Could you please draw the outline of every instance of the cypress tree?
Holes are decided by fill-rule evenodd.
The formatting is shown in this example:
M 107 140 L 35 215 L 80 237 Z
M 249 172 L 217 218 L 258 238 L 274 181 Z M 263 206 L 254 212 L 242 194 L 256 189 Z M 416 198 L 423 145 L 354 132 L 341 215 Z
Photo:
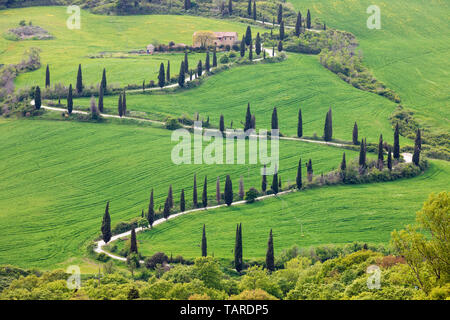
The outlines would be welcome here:
M 378 149 L 378 159 L 377 166 L 379 170 L 382 170 L 383 168 L 384 157 L 383 154 L 383 141 L 382 134 L 380 134 Z
M 185 73 L 189 73 L 189 66 L 188 59 L 188 55 L 187 51 L 185 51 L 184 60 L 184 66 L 185 70 L 184 71 Z
M 220 117 L 220 122 L 219 127 L 221 132 L 223 133 L 225 130 L 224 121 L 224 117 L 222 114 Z
M 185 72 L 184 61 L 182 61 L 180 66 L 180 70 L 178 78 L 178 84 L 180 87 L 184 87 L 185 81 Z
M 253 20 L 256 21 L 257 17 L 256 5 L 256 1 L 254 1 L 253 4 Z
M 416 146 L 415 144 L 414 151 L 412 159 L 412 162 L 417 166 L 419 165 L 420 159 L 420 150 L 417 144 Z
M 309 182 L 313 181 L 312 180 L 313 174 L 312 162 L 310 158 L 307 164 L 307 177 Z
M 417 145 L 419 149 L 420 150 L 421 150 L 422 144 L 421 133 L 420 129 L 417 129 L 415 141 L 415 145 Z
M 220 181 L 220 177 L 218 175 L 216 182 L 216 200 L 219 205 L 221 201 Z
M 144 218 L 144 210 L 142 208 L 141 217 L 142 218 Z
M 243 57 L 244 57 L 246 48 L 245 45 L 245 36 L 243 36 L 240 44 L 240 56 Z
M 172 185 L 169 186 L 168 194 L 169 204 L 170 208 L 173 208 L 174 207 L 173 194 Z
M 123 90 L 122 101 L 122 113 L 125 117 L 126 115 L 127 110 L 126 97 L 126 92 L 127 91 Z
M 266 57 L 266 50 L 263 50 L 263 58 L 265 61 Z
M 256 55 L 260 55 L 261 51 L 261 40 L 259 32 L 258 32 L 256 37 L 255 44 L 255 51 Z
M 253 59 L 253 42 L 251 39 L 249 49 L 249 60 L 252 61 Z
M 340 170 L 343 171 L 345 171 L 347 166 L 346 165 L 346 158 L 345 153 L 344 151 L 342 161 L 340 166 Z
M 160 68 L 158 76 L 158 84 L 160 88 L 163 88 L 165 84 L 165 74 L 164 63 L 161 63 L 160 66 Z
M 266 265 L 267 269 L 271 272 L 275 270 L 274 256 L 273 237 L 272 233 L 272 229 L 271 228 L 268 242 L 268 246 L 266 254 Z
M 225 203 L 229 206 L 232 204 L 233 200 L 233 196 L 232 183 L 231 179 L 229 175 L 226 176 L 225 187 L 225 192 L 224 197 L 225 199 Z
M 106 71 L 104 67 L 103 71 L 101 83 L 101 87 L 102 87 L 105 93 L 107 90 L 107 86 Z
M 203 225 L 202 242 L 201 246 L 202 252 L 202 256 L 205 257 L 207 256 L 207 240 L 206 235 L 205 224 Z
M 50 87 L 50 75 L 49 66 L 47 63 L 46 72 L 45 85 L 46 89 L 48 87 Z
M 170 61 L 167 62 L 166 78 L 166 83 L 169 84 L 171 83 L 170 68 Z
M 170 214 L 170 207 L 169 198 L 167 197 L 165 201 L 163 213 L 163 217 L 167 220 L 169 218 Z
M 180 211 L 183 212 L 185 211 L 185 196 L 184 189 L 182 189 L 180 199 Z
M 244 131 L 245 131 L 251 128 L 251 117 L 250 104 L 248 101 L 248 104 L 246 114 L 245 120 Z
M 275 48 L 273 45 L 272 50 L 272 57 L 276 56 L 275 55 Z
M 198 207 L 198 202 L 197 191 L 197 187 L 196 174 L 194 174 L 194 178 L 193 191 L 193 203 L 194 207 Z
M 261 188 L 262 192 L 264 192 L 265 194 L 267 187 L 267 180 L 266 169 L 266 165 L 264 165 L 262 179 L 262 184 Z
M 100 86 L 99 92 L 98 107 L 100 112 L 103 113 L 104 108 L 103 101 L 104 90 L 103 86 Z
M 229 16 L 230 14 L 231 16 L 233 12 L 232 1 L 233 0 L 229 0 L 228 5 Z
M 310 29 L 311 27 L 311 18 L 310 11 L 308 8 L 306 22 L 307 29 Z
M 202 200 L 203 207 L 207 207 L 208 203 L 207 194 L 207 178 L 205 175 L 204 183 L 203 187 Z
M 210 70 L 210 58 L 209 51 L 207 51 L 206 55 L 205 64 L 205 68 L 206 72 L 209 72 Z
M 278 51 L 281 52 L 283 51 L 283 45 L 282 41 L 279 41 L 278 44 Z
M 353 129 L 352 137 L 352 141 L 354 145 L 358 145 L 359 141 L 358 143 L 358 127 L 356 121 L 355 121 Z
M 251 127 L 252 129 L 256 129 L 256 119 L 254 113 L 251 118 Z
M 296 23 L 295 28 L 295 34 L 298 38 L 301 32 L 301 28 L 302 22 L 301 12 L 299 11 L 297 15 Z
M 34 99 L 35 103 L 35 109 L 38 110 L 40 109 L 42 104 L 41 95 L 41 91 L 39 86 L 36 86 L 35 91 Z
M 82 72 L 81 68 L 81 64 L 79 64 L 79 66 L 77 76 L 77 80 L 76 85 L 77 93 L 81 93 L 83 90 Z
M 102 238 L 105 243 L 107 243 L 110 241 L 111 237 L 111 220 L 109 212 L 109 202 L 108 200 L 106 207 L 102 222 L 101 229 L 102 234 Z
M 301 157 L 299 160 L 297 172 L 296 181 L 297 189 L 299 189 L 299 191 L 302 187 L 302 176 L 301 161 Z
M 298 117 L 298 122 L 297 135 L 300 139 L 303 135 L 302 118 L 302 116 L 301 107 L 299 110 Z
M 252 37 L 251 31 L 251 27 L 249 25 L 246 30 L 245 39 L 245 43 L 248 47 L 251 43 Z
M 147 219 L 151 228 L 152 228 L 155 219 L 154 204 L 154 192 L 152 188 L 151 192 L 149 204 L 148 215 L 147 214 Z
M 282 20 L 283 10 L 282 6 L 280 3 L 278 7 L 277 18 L 277 23 L 280 24 Z
M 359 165 L 360 167 L 364 167 L 366 166 L 366 162 L 365 149 L 364 140 L 361 140 L 360 148 L 359 159 Z
M 400 156 L 400 152 L 399 137 L 399 126 L 397 122 L 395 129 L 394 136 L 393 157 L 393 158 L 397 160 L 399 160 Z
M 122 101 L 122 93 L 119 93 L 118 104 L 118 113 L 121 118 L 123 114 Z
M 236 231 L 236 236 L 234 253 L 235 257 L 234 262 L 236 271 L 239 272 L 243 269 L 242 250 L 242 225 L 238 223 Z
M 275 171 L 273 175 L 273 181 L 272 179 L 271 189 L 273 192 L 273 193 L 277 194 L 278 192 L 278 186 L 279 182 L 278 179 L 278 175 L 277 168 L 275 168 Z
M 216 51 L 216 47 L 214 47 L 213 54 L 213 67 L 217 67 L 217 58 Z
M 282 187 L 282 183 L 281 176 L 279 176 L 278 179 L 278 184 L 279 190 L 283 190 L 280 188 Z
M 327 141 L 331 141 L 332 139 L 332 123 L 331 108 L 330 108 L 326 115 L 325 123 L 324 128 L 324 140 Z
M 203 61 L 199 60 L 197 68 L 197 73 L 199 77 L 201 76 L 203 72 L 202 66 L 202 62 Z
M 130 253 L 138 253 L 137 244 L 136 234 L 135 229 L 133 226 L 131 230 L 130 248 Z
M 388 168 L 391 172 L 392 168 L 392 154 L 390 149 L 389 148 L 387 163 Z
M 244 187 L 243 177 L 241 175 L 239 183 L 239 198 L 242 200 L 243 199 L 245 194 Z
M 250 18 L 252 14 L 252 5 L 251 0 L 248 0 L 247 13 Z
M 277 109 L 278 108 L 274 107 L 272 115 L 271 126 L 272 130 L 279 129 L 278 124 Z
M 70 115 L 72 113 L 73 107 L 73 97 L 72 88 L 72 84 L 70 84 L 69 87 L 67 101 L 67 106 L 68 114 Z
M 279 36 L 280 40 L 284 40 L 285 33 L 284 22 L 285 21 L 281 21 L 279 29 Z

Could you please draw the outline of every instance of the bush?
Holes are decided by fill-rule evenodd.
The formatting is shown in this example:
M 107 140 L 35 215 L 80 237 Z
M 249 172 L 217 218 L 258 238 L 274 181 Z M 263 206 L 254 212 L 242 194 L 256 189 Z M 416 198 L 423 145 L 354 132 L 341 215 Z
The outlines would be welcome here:
M 255 202 L 255 200 L 259 195 L 259 191 L 252 187 L 246 193 L 245 199 L 247 203 L 251 203 Z
M 110 257 L 104 253 L 102 252 L 97 255 L 97 260 L 102 262 L 106 262 L 108 261 Z
M 145 266 L 146 268 L 154 270 L 158 264 L 162 265 L 164 263 L 168 263 L 169 259 L 167 255 L 162 252 L 157 252 L 151 257 L 146 258 L 145 261 Z
M 165 123 L 165 125 L 166 129 L 171 130 L 175 130 L 181 127 L 181 126 L 177 119 L 173 118 L 168 118 Z

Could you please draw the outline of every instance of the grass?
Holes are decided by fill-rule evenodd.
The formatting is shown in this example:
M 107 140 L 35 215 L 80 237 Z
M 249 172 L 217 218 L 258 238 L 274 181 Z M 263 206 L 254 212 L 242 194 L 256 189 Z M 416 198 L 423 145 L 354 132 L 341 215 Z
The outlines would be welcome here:
M 376 77 L 398 93 L 402 99 L 402 104 L 415 112 L 422 125 L 437 133 L 447 133 L 450 126 L 450 88 L 449 84 L 450 56 L 450 23 L 448 16 L 450 5 L 448 1 L 442 0 L 398 0 L 394 1 L 384 0 L 350 0 L 344 1 L 324 0 L 320 1 L 310 0 L 288 0 L 299 10 L 303 13 L 309 8 L 313 19 L 319 18 L 331 27 L 352 32 L 357 36 L 364 59 L 364 63 L 373 71 Z M 379 6 L 381 11 L 381 29 L 368 29 L 365 24 L 369 16 L 365 11 L 369 6 L 374 4 Z
M 244 259 L 265 258 L 269 231 L 273 228 L 275 255 L 295 244 L 301 247 L 325 244 L 343 244 L 355 241 L 388 244 L 391 232 L 413 222 L 415 218 L 415 212 L 421 208 L 429 193 L 447 190 L 450 176 L 450 163 L 442 161 L 433 161 L 429 170 L 420 176 L 414 178 L 385 183 L 379 183 L 366 185 L 329 187 L 313 189 L 269 199 L 253 204 L 193 213 L 170 220 L 150 230 L 138 234 L 137 238 L 140 252 L 146 256 L 161 251 L 174 256 L 181 255 L 186 258 L 198 257 L 201 253 L 200 247 L 203 223 L 205 224 L 208 244 L 208 253 L 216 257 L 232 260 L 235 236 L 236 224 L 242 222 L 243 234 L 243 251 Z M 117 242 L 119 249 L 126 243 L 124 241 Z
M 109 200 L 113 224 L 139 216 L 142 209 L 147 208 L 150 191 L 154 187 L 156 208 L 164 203 L 169 184 L 173 185 L 175 202 L 179 200 L 181 187 L 186 189 L 186 202 L 191 202 L 193 174 L 197 174 L 199 196 L 201 200 L 204 175 L 208 176 L 209 195 L 214 196 L 216 176 L 220 176 L 223 190 L 226 173 L 230 174 L 237 193 L 239 176 L 243 176 L 246 189 L 254 186 L 260 189 L 261 179 L 259 172 L 262 165 L 174 165 L 171 160 L 171 150 L 176 143 L 170 141 L 170 131 L 146 126 L 120 125 L 116 122 L 99 124 L 49 120 L 4 120 L 0 121 L 0 135 L 2 139 L 2 150 L 0 159 L 0 264 L 54 268 L 68 259 L 85 256 L 85 246 L 98 235 L 105 204 Z M 284 183 L 295 181 L 297 165 L 300 156 L 305 160 L 312 158 L 315 173 L 326 172 L 338 166 L 342 156 L 342 149 L 292 141 L 280 141 L 280 175 Z M 348 159 L 356 157 L 356 152 L 345 151 Z
M 232 119 L 235 127 L 242 127 L 241 123 L 244 119 L 248 100 L 251 105 L 251 110 L 255 115 L 257 128 L 270 128 L 271 114 L 274 106 L 277 107 L 280 129 L 283 134 L 296 135 L 298 108 L 302 108 L 304 127 L 304 135 L 312 137 L 315 132 L 319 137 L 323 135 L 323 127 L 326 113 L 331 106 L 333 110 L 334 138 L 351 141 L 354 122 L 358 122 L 360 137 L 367 137 L 369 141 L 376 142 L 381 132 L 386 141 L 393 142 L 393 131 L 387 119 L 395 108 L 395 104 L 380 96 L 359 90 L 347 84 L 321 66 L 316 56 L 289 54 L 288 60 L 278 63 L 238 66 L 208 78 L 198 87 L 174 93 L 160 93 L 127 95 L 127 110 L 145 111 L 154 119 L 164 120 L 168 115 L 179 116 L 184 113 L 192 116 L 197 111 L 205 120 L 209 115 L 211 123 L 218 127 L 220 114 L 224 115 L 227 127 Z M 117 96 L 109 96 L 104 99 L 105 106 L 117 112 Z M 84 107 L 88 107 L 90 99 L 77 99 L 74 104 Z
M 123 58 L 110 58 L 92 59 L 88 56 L 97 55 L 101 52 L 126 53 L 132 50 L 145 49 L 148 44 L 156 40 L 167 45 L 170 41 L 192 45 L 192 34 L 198 30 L 227 31 L 236 31 L 240 36 L 244 33 L 247 25 L 236 22 L 189 16 L 146 15 L 142 16 L 109 16 L 95 15 L 87 11 L 81 10 L 81 30 L 71 30 L 66 27 L 66 21 L 69 16 L 65 7 L 32 7 L 0 11 L 0 33 L 5 32 L 9 29 L 17 27 L 20 20 L 31 20 L 33 24 L 44 28 L 54 35 L 55 39 L 42 41 L 33 40 L 23 41 L 10 41 L 0 36 L 0 61 L 5 64 L 18 63 L 27 48 L 35 46 L 41 49 L 41 61 L 43 65 L 50 64 L 51 83 L 75 84 L 78 64 L 82 63 L 83 71 L 83 79 L 86 84 L 95 84 L 100 82 L 103 68 L 106 68 L 109 83 L 116 83 L 123 85 L 134 83 L 140 84 L 144 81 L 156 80 L 159 64 L 171 59 L 172 74 L 175 75 L 179 71 L 182 54 L 156 54 L 152 56 L 139 56 Z M 18 87 L 37 85 L 45 86 L 45 67 L 41 67 L 38 71 L 20 75 L 15 82 Z M 198 55 L 191 55 L 191 67 L 195 67 L 200 57 L 204 60 L 204 54 Z M 263 29 L 252 27 L 255 32 Z

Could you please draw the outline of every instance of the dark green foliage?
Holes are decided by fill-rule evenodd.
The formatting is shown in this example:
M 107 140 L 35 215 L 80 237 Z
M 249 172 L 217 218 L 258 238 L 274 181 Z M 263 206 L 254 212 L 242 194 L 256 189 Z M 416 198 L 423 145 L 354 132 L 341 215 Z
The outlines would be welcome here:
M 252 117 L 250 109 L 250 104 L 248 101 L 248 104 L 246 114 L 245 120 L 244 131 L 245 131 L 251 128 L 252 127 L 251 124 L 251 117 Z
M 298 122 L 297 135 L 299 138 L 303 136 L 303 132 L 302 119 L 302 114 L 301 109 L 299 109 L 298 118 Z
M 279 29 L 279 38 L 280 40 L 284 40 L 285 34 L 285 32 L 284 21 L 281 21 Z
M 255 202 L 256 199 L 259 195 L 258 191 L 253 187 L 252 187 L 246 192 L 245 199 L 247 203 L 251 203 Z
M 232 0 L 229 0 L 228 5 L 228 11 L 231 16 L 233 13 L 233 11 Z
M 103 71 L 101 83 L 101 86 L 103 89 L 105 93 L 107 89 L 107 86 L 106 71 L 104 67 Z
M 47 63 L 46 72 L 45 85 L 46 89 L 48 87 L 50 87 L 50 75 L 49 66 Z
M 390 149 L 389 149 L 387 162 L 387 166 L 390 171 L 392 170 L 392 154 Z
M 137 243 L 135 228 L 133 227 L 131 230 L 130 247 L 130 253 L 136 253 L 138 252 Z
M 169 218 L 170 214 L 170 204 L 169 200 L 170 201 L 168 197 L 167 197 L 165 201 L 163 212 L 163 217 L 167 220 Z
M 194 207 L 198 207 L 198 203 L 197 188 L 196 174 L 194 174 L 193 192 L 193 203 Z
M 275 171 L 274 173 L 272 182 L 271 187 L 271 191 L 272 189 L 273 193 L 277 194 L 279 190 L 279 186 L 278 175 L 277 169 L 275 167 Z
M 243 269 L 243 262 L 242 251 L 243 253 L 242 246 L 242 228 L 241 224 L 237 224 L 236 235 L 235 243 L 234 256 L 234 263 L 236 271 L 239 272 Z
M 184 61 L 182 61 L 180 66 L 180 70 L 178 78 L 178 85 L 181 87 L 183 87 L 185 83 L 185 72 Z
M 174 206 L 173 196 L 173 192 L 172 185 L 169 186 L 168 194 L 169 204 L 170 208 L 173 208 Z
M 223 132 L 225 131 L 224 120 L 224 116 L 222 115 L 220 115 L 220 118 L 219 129 L 222 133 Z
M 395 128 L 394 135 L 394 139 L 393 154 L 393 158 L 397 160 L 399 160 L 400 156 L 400 152 L 399 137 L 399 124 L 397 123 Z
M 122 95 L 120 92 L 118 99 L 118 113 L 121 118 L 123 114 L 122 99 Z
M 151 227 L 152 227 L 155 220 L 154 202 L 154 191 L 152 188 L 149 203 L 149 205 L 147 217 L 148 222 L 150 226 Z
M 213 54 L 213 67 L 217 67 L 217 60 L 216 47 L 214 47 Z
M 240 44 L 240 56 L 243 57 L 244 57 L 246 48 L 245 43 L 245 36 L 243 36 L 243 37 Z
M 35 90 L 34 99 L 35 103 L 35 107 L 38 111 L 40 109 L 42 104 L 41 95 L 41 91 L 39 86 L 36 86 Z
M 207 243 L 206 232 L 205 227 L 206 229 L 205 223 L 203 226 L 202 239 L 201 248 L 202 252 L 202 256 L 205 257 L 207 256 Z
M 256 1 L 254 1 L 253 4 L 253 13 L 252 11 L 253 15 L 253 20 L 255 20 L 256 22 L 257 16 L 256 5 Z
M 103 86 L 100 86 L 99 90 L 98 107 L 100 112 L 102 113 L 104 109 L 103 97 L 104 95 L 104 90 Z
M 302 187 L 302 177 L 301 158 L 299 160 L 297 172 L 296 181 L 297 188 L 300 190 Z
M 209 72 L 210 70 L 210 55 L 208 50 L 206 54 L 205 64 L 205 68 L 206 72 Z
M 311 27 L 311 16 L 310 11 L 308 8 L 306 22 L 306 26 L 309 30 Z
M 341 171 L 345 171 L 347 167 L 346 163 L 346 159 L 345 152 L 343 153 L 343 157 L 340 165 L 340 169 Z
M 249 25 L 246 30 L 245 37 L 245 43 L 248 47 L 251 43 L 252 37 L 251 31 L 251 27 Z
M 279 176 L 278 179 L 278 185 L 280 191 L 281 189 L 282 183 L 281 176 Z
M 185 211 L 185 196 L 184 189 L 182 189 L 180 199 L 180 211 L 183 212 Z
M 301 31 L 302 21 L 301 13 L 299 10 L 297 17 L 295 27 L 295 35 L 298 37 L 300 35 Z
M 359 159 L 359 166 L 361 167 L 365 167 L 366 165 L 366 148 L 364 140 L 361 140 L 360 148 Z
M 280 24 L 282 22 L 283 10 L 282 6 L 283 5 L 279 4 L 277 14 L 277 23 Z
M 415 144 L 414 151 L 412 159 L 412 162 L 417 166 L 419 166 L 420 160 L 420 150 L 418 146 L 416 145 Z
M 283 50 L 283 42 L 281 41 L 278 42 L 278 47 L 277 48 L 279 52 L 282 52 Z
M 153 256 L 145 258 L 145 267 L 152 270 L 156 268 L 158 264 L 161 265 L 170 261 L 167 255 L 162 252 L 157 252 Z
M 332 117 L 331 108 L 330 108 L 326 115 L 325 123 L 324 128 L 324 140 L 327 141 L 331 141 L 332 139 Z
M 191 1 L 189 0 L 184 0 L 184 8 L 185 10 L 189 10 L 191 7 Z M 149 2 L 151 2 L 150 0 Z
M 125 117 L 126 116 L 127 108 L 126 97 L 126 93 L 124 89 L 122 96 L 122 113 Z
M 271 125 L 271 129 L 274 130 L 279 129 L 278 124 L 277 108 L 275 107 L 274 107 L 272 115 Z
M 249 47 L 249 60 L 252 61 L 253 59 L 253 42 L 251 39 Z
M 134 300 L 139 299 L 140 296 L 139 293 L 138 289 L 137 289 L 133 287 L 132 289 L 131 287 L 127 295 L 127 300 Z
M 248 17 L 251 17 L 252 13 L 252 4 L 251 0 L 248 0 L 247 11 Z
M 262 178 L 262 184 L 261 188 L 262 192 L 264 192 L 265 194 L 267 187 L 267 180 L 266 169 L 266 165 L 264 165 L 263 173 Z
M 420 129 L 417 129 L 415 141 L 415 145 L 417 145 L 420 151 L 422 148 L 422 144 L 421 133 Z
M 378 159 L 377 166 L 379 170 L 382 170 L 383 168 L 384 157 L 383 152 L 383 138 L 381 134 L 380 135 L 378 149 Z
M 352 135 L 352 141 L 354 145 L 358 145 L 359 141 L 358 140 L 358 127 L 356 122 L 355 122 Z
M 79 64 L 78 72 L 77 74 L 77 78 L 76 87 L 77 93 L 81 93 L 83 90 L 82 72 L 81 68 L 81 64 Z
M 167 62 L 166 77 L 166 83 L 169 84 L 170 84 L 171 80 L 170 71 L 170 61 Z
M 72 113 L 73 107 L 73 97 L 72 88 L 72 84 L 70 84 L 69 87 L 67 101 L 67 108 L 69 115 Z
M 102 234 L 102 238 L 105 243 L 107 243 L 110 241 L 111 237 L 111 220 L 109 212 L 109 202 L 108 200 L 106 207 L 102 222 L 101 229 Z
M 188 55 L 187 51 L 185 51 L 184 60 L 184 66 L 185 70 L 184 71 L 185 73 L 189 73 L 189 66 L 188 59 Z
M 232 183 L 231 179 L 229 175 L 226 176 L 225 186 L 225 190 L 224 195 L 225 203 L 229 206 L 232 204 L 233 200 L 233 196 Z
M 255 51 L 256 55 L 260 55 L 261 51 L 261 40 L 259 32 L 258 32 L 256 37 L 255 44 Z
M 203 73 L 202 62 L 200 59 L 197 66 L 197 75 L 200 77 L 202 74 Z
M 307 169 L 307 173 L 308 181 L 310 182 L 312 181 L 313 171 L 312 165 L 312 161 L 310 158 L 308 162 L 306 165 Z
M 164 63 L 161 63 L 160 66 L 160 68 L 158 76 L 158 84 L 160 88 L 164 87 L 165 83 L 165 72 Z
M 203 207 L 207 207 L 208 203 L 207 192 L 207 178 L 205 175 L 204 182 L 202 196 L 202 201 Z
M 271 272 L 275 270 L 274 255 L 273 239 L 272 228 L 270 231 L 268 243 L 268 246 L 266 254 L 266 268 Z

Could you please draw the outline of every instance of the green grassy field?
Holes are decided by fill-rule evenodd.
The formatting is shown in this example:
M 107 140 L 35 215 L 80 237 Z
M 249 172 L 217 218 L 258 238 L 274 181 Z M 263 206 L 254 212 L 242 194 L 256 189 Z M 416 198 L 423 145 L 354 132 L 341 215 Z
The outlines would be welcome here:
M 445 0 L 398 0 L 394 1 L 384 0 L 349 0 L 345 1 L 327 0 L 289 0 L 294 6 L 304 14 L 309 7 L 313 18 L 319 18 L 329 26 L 354 33 L 359 40 L 365 63 L 374 73 L 377 79 L 381 80 L 400 95 L 403 105 L 415 111 L 422 125 L 438 133 L 448 133 L 450 126 L 450 88 L 449 84 L 450 56 L 450 21 L 447 16 L 450 9 L 450 3 Z M 379 5 L 381 15 L 381 29 L 367 29 L 366 22 L 369 16 L 365 10 L 371 5 Z
M 41 49 L 41 61 L 43 65 L 50 64 L 52 83 L 75 84 L 78 64 L 82 63 L 83 71 L 83 79 L 86 85 L 100 83 L 103 68 L 106 68 L 109 83 L 116 83 L 122 85 L 133 83 L 139 84 L 143 81 L 156 80 L 159 64 L 171 59 L 172 67 L 172 74 L 178 73 L 182 54 L 156 54 L 152 56 L 139 56 L 124 58 L 104 58 L 92 59 L 88 56 L 97 55 L 101 52 L 126 53 L 131 50 L 145 49 L 148 44 L 156 40 L 160 43 L 167 44 L 171 41 L 191 45 L 193 33 L 198 30 L 227 31 L 236 31 L 240 36 L 244 33 L 247 25 L 230 21 L 188 16 L 161 16 L 157 15 L 145 16 L 105 16 L 92 14 L 87 11 L 81 11 L 81 30 L 71 30 L 66 27 L 66 21 L 69 16 L 65 7 L 34 7 L 20 9 L 0 11 L 0 34 L 17 27 L 20 20 L 26 20 L 47 30 L 56 38 L 52 40 L 44 40 L 10 41 L 0 36 L 0 61 L 5 64 L 19 62 L 26 49 L 35 46 Z M 16 86 L 45 85 L 45 66 L 36 71 L 20 75 L 16 80 Z M 199 59 L 192 54 L 191 59 L 193 68 Z M 259 28 L 253 27 L 254 32 L 264 30 Z M 204 53 L 200 56 L 204 60 Z
M 272 108 L 277 105 L 280 131 L 288 135 L 296 135 L 298 108 L 302 108 L 305 135 L 312 136 L 315 132 L 320 138 L 323 134 L 323 130 L 325 115 L 329 108 L 333 109 L 334 137 L 348 141 L 352 139 L 353 124 L 357 120 L 360 131 L 360 137 L 366 137 L 371 141 L 376 142 L 381 132 L 388 142 L 393 142 L 393 132 L 388 119 L 396 104 L 380 96 L 355 89 L 321 66 L 316 56 L 289 54 L 288 59 L 279 63 L 238 66 L 207 78 L 199 87 L 169 94 L 154 93 L 145 95 L 139 94 L 127 96 L 127 109 L 147 112 L 151 118 L 163 120 L 169 115 L 180 116 L 185 113 L 191 116 L 197 111 L 205 119 L 210 116 L 210 122 L 218 126 L 220 114 L 224 115 L 227 127 L 232 119 L 235 127 L 242 127 L 240 122 L 244 120 L 248 100 L 251 105 L 251 110 L 255 115 L 257 128 L 270 128 Z M 104 104 L 116 113 L 117 107 L 117 96 L 109 96 L 104 99 Z M 89 107 L 89 99 L 76 99 L 75 105 Z
M 243 259 L 264 258 L 266 253 L 269 231 L 273 228 L 275 255 L 295 244 L 301 247 L 324 244 L 342 244 L 360 241 L 371 243 L 388 243 L 392 230 L 403 228 L 406 224 L 414 222 L 415 212 L 421 208 L 429 193 L 447 190 L 450 176 L 450 166 L 448 162 L 440 161 L 433 161 L 429 170 L 422 175 L 411 179 L 365 185 L 328 187 L 304 191 L 265 200 L 258 203 L 189 214 L 166 222 L 137 236 L 140 252 L 147 256 L 159 251 L 188 258 L 198 257 L 201 253 L 200 245 L 202 234 L 202 225 L 206 225 L 208 248 L 208 253 L 218 258 L 233 259 L 233 253 L 236 225 L 242 222 L 243 234 Z M 124 241 L 118 241 L 119 247 L 124 245 Z
M 151 188 L 155 189 L 156 208 L 164 203 L 169 184 L 173 184 L 174 198 L 178 203 L 181 188 L 186 188 L 186 202 L 192 201 L 192 188 L 193 174 L 197 173 L 199 197 L 203 187 L 203 179 L 207 174 L 210 195 L 214 196 L 216 177 L 220 175 L 223 189 L 226 173 L 231 175 L 237 192 L 239 176 L 243 176 L 246 189 L 254 186 L 260 189 L 261 179 L 259 173 L 260 165 L 174 165 L 171 160 L 171 150 L 176 143 L 170 141 L 170 131 L 146 126 L 122 125 L 111 123 L 97 124 L 60 121 L 34 120 L 0 120 L 0 135 L 2 139 L 2 151 L 0 155 L 0 238 L 0 265 L 8 263 L 23 266 L 55 267 L 70 258 L 84 255 L 83 245 L 98 235 L 105 204 L 109 199 L 113 224 L 139 216 L 142 209 L 147 208 Z M 283 182 L 295 181 L 298 160 L 300 156 L 306 161 L 312 157 L 315 173 L 326 172 L 338 166 L 342 156 L 342 149 L 301 142 L 280 141 L 280 175 Z M 356 157 L 356 152 L 345 151 L 348 158 Z

